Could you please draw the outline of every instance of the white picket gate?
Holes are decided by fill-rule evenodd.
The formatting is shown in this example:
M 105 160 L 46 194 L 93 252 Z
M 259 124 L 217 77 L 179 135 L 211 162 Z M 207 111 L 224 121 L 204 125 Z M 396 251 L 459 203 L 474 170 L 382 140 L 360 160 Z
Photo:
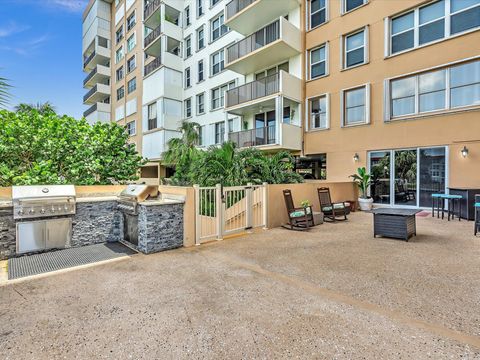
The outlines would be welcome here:
M 267 219 L 267 194 L 266 183 L 259 185 L 253 185 L 229 187 L 223 187 L 219 184 L 214 187 L 200 187 L 194 184 L 195 194 L 195 216 L 196 244 L 198 245 L 206 241 L 214 239 L 221 240 L 225 235 L 229 235 L 260 227 L 266 227 Z

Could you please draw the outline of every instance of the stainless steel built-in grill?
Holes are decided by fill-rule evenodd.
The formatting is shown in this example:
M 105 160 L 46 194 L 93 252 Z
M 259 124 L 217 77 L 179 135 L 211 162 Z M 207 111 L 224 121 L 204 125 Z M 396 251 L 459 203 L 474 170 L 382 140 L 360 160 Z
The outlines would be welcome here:
M 12 189 L 12 196 L 14 211 L 14 219 L 27 219 L 43 217 L 51 217 L 63 215 L 73 215 L 76 211 L 76 193 L 73 185 L 36 185 L 32 186 L 14 186 Z
M 140 185 L 128 185 L 126 189 L 119 194 L 118 205 L 118 209 L 123 213 L 124 233 L 124 240 L 136 246 L 138 245 L 138 204 L 143 201 L 147 200 L 149 198 L 158 198 L 158 186 Z
M 35 185 L 33 186 L 14 186 L 12 189 L 12 194 L 14 217 L 16 221 L 16 234 L 17 252 L 22 253 L 55 248 L 64 248 L 70 244 L 72 228 L 72 217 L 76 212 L 76 193 L 73 185 Z
M 148 198 L 156 198 L 158 195 L 158 186 L 144 185 L 129 185 L 120 193 L 118 201 L 118 209 L 123 212 L 128 213 L 132 215 L 138 215 L 138 203 L 144 201 Z

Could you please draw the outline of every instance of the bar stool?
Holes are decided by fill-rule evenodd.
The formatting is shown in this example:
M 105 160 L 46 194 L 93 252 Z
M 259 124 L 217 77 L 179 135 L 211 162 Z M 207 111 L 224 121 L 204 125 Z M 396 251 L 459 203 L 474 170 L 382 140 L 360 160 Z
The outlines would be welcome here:
M 440 206 L 441 200 L 442 202 L 442 197 L 444 194 L 439 193 L 435 193 L 431 195 L 432 197 L 432 217 L 436 216 L 435 215 L 435 205 L 437 209 L 437 218 L 439 218 Z M 444 204 L 443 206 L 442 204 L 442 210 L 443 208 Z M 443 219 L 443 215 L 442 213 L 442 217 Z
M 457 207 L 458 211 L 458 212 L 457 216 L 459 221 L 461 221 L 461 210 L 460 201 L 463 197 L 460 195 L 454 195 L 446 194 L 441 197 L 445 200 L 447 200 L 448 204 L 448 221 L 450 221 L 450 217 L 451 215 L 453 221 L 455 214 L 455 207 Z M 442 217 L 443 219 L 443 215 L 442 213 Z
M 480 194 L 476 195 L 475 196 L 475 213 L 474 232 L 475 237 L 478 234 L 476 233 L 480 231 Z

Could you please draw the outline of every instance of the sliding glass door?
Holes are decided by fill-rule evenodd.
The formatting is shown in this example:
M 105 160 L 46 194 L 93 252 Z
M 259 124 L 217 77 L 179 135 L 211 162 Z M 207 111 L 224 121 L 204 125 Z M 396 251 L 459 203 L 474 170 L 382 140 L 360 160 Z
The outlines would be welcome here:
M 427 207 L 431 206 L 431 194 L 436 193 L 445 193 L 446 185 L 446 149 L 443 147 L 438 148 L 420 149 L 419 152 L 419 160 L 420 164 L 419 171 L 419 207 Z
M 372 184 L 370 188 L 370 193 L 376 204 L 381 204 L 404 207 L 427 207 L 431 206 L 431 193 L 444 193 L 447 185 L 446 170 L 446 147 L 436 147 L 434 148 L 425 148 L 403 149 L 369 152 L 369 170 L 372 177 Z
M 416 197 L 417 191 L 417 149 L 410 150 L 393 150 L 394 156 L 394 179 L 393 186 L 394 198 L 393 196 L 394 205 L 411 206 L 417 206 L 417 201 Z

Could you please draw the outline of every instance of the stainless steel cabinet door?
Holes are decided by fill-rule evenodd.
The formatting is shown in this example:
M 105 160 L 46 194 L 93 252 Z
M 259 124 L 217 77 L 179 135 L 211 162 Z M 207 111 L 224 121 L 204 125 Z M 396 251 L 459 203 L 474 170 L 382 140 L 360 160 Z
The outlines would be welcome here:
M 17 223 L 17 252 L 21 253 L 42 250 L 45 248 L 46 239 L 45 236 L 45 221 L 39 221 L 37 222 L 21 222 Z
M 46 249 L 55 248 L 64 248 L 70 245 L 71 234 L 72 228 L 72 219 L 57 219 L 53 220 L 48 220 L 46 223 Z

